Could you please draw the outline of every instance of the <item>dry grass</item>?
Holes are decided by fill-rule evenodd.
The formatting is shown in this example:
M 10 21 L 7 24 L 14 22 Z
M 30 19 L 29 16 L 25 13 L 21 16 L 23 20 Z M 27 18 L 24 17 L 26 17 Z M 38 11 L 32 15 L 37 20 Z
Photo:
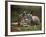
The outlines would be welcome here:
M 11 31 L 14 32 L 26 31 L 36 31 L 41 30 L 42 26 L 40 25 L 34 25 L 30 26 L 32 25 L 23 26 L 19 26 L 15 24 L 12 24 L 11 27 Z

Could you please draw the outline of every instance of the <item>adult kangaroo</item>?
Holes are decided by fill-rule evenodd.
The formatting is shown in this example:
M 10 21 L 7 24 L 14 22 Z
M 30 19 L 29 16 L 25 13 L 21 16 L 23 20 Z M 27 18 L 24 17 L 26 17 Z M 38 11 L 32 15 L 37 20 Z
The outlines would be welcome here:
M 32 16 L 32 21 L 31 22 L 34 26 L 35 24 L 38 25 L 40 24 L 40 20 L 38 16 Z

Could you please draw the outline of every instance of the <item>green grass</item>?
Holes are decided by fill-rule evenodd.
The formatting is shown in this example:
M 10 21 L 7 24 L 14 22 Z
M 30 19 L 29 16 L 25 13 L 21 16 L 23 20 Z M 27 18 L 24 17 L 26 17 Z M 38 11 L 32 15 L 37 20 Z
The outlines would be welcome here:
M 34 25 L 30 26 L 32 25 L 27 26 L 23 26 L 13 25 L 12 23 L 11 27 L 11 31 L 14 32 L 26 31 L 37 31 L 41 30 L 42 26 L 40 25 Z

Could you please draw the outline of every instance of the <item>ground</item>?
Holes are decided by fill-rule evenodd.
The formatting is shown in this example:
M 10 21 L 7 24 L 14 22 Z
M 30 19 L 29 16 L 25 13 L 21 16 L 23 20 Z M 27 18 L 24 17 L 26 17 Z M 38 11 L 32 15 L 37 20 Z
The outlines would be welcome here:
M 41 30 L 42 26 L 40 25 L 33 25 L 23 26 L 19 26 L 16 24 L 17 25 L 13 24 L 11 26 L 11 31 L 14 32 L 26 31 L 37 31 Z

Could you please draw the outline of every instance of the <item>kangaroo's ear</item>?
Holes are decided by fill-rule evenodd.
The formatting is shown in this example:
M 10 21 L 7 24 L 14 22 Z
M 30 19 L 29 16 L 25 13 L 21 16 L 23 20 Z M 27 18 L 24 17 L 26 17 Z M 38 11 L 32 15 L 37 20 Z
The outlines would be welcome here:
M 33 14 L 33 10 L 31 10 L 31 14 Z
M 30 11 L 30 14 L 32 14 L 32 11 Z

